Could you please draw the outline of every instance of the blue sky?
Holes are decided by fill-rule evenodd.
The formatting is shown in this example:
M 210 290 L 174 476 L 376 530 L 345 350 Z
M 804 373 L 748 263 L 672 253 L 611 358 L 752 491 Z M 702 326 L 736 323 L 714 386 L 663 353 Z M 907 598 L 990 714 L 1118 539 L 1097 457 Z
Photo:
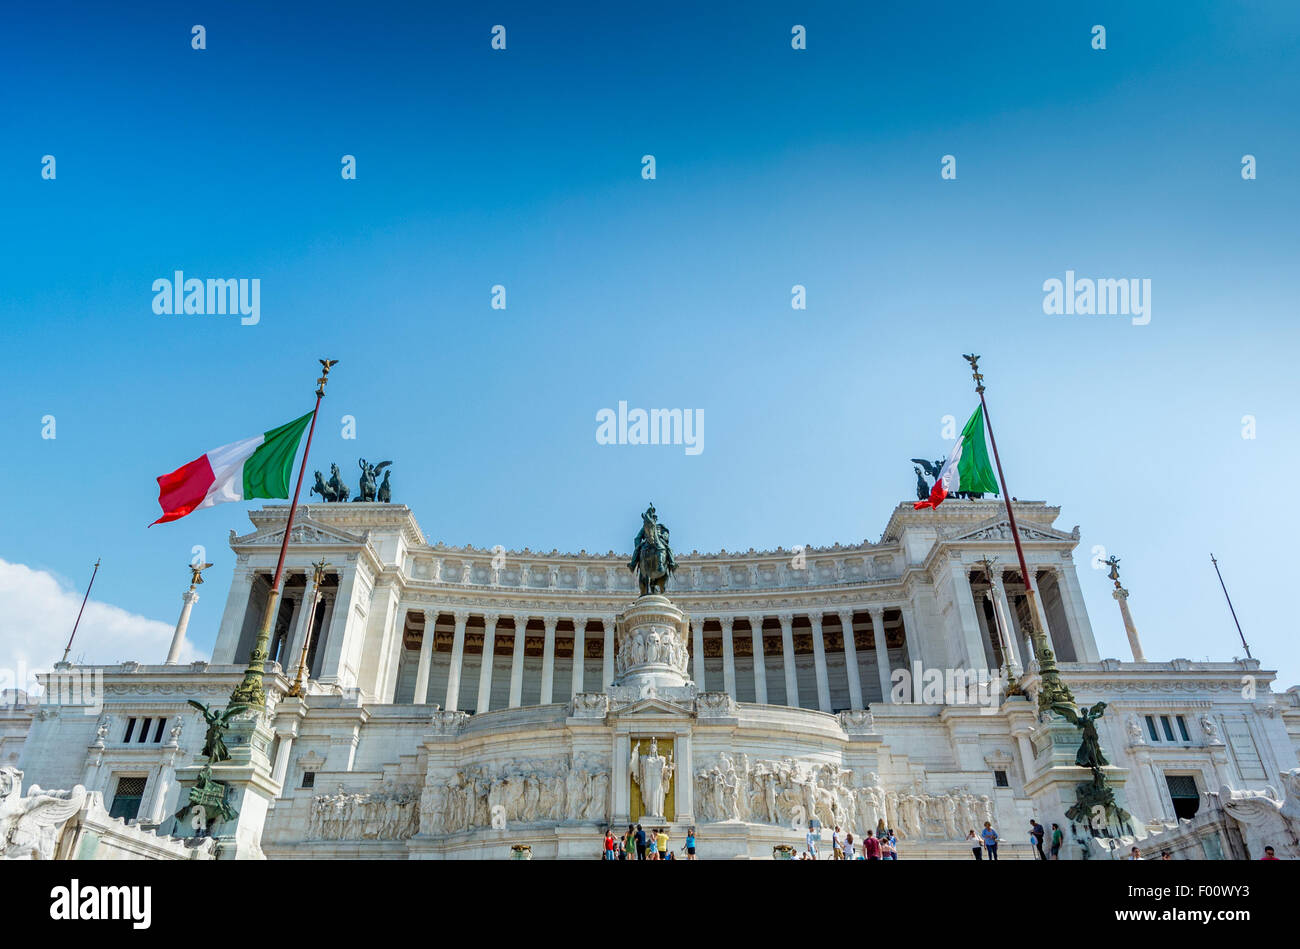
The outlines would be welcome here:
M 10 479 L 0 556 L 79 588 L 102 555 L 96 598 L 148 619 L 174 622 L 193 544 L 216 562 L 190 628 L 197 649 L 211 648 L 233 565 L 225 535 L 249 528 L 243 505 L 225 505 L 158 528 L 155 477 L 209 449 L 284 422 L 309 408 L 317 356 L 337 357 L 312 465 L 392 457 L 395 499 L 411 505 L 430 539 L 487 546 L 625 551 L 651 498 L 685 551 L 877 540 L 895 503 L 913 497 L 912 457 L 941 457 L 940 418 L 975 406 L 963 352 L 980 351 L 1012 493 L 1063 505 L 1060 526 L 1081 525 L 1080 578 L 1103 656 L 1128 656 L 1109 582 L 1085 566 L 1094 544 L 1119 555 L 1148 657 L 1230 658 L 1241 651 L 1208 557 L 1218 555 L 1253 651 L 1289 685 L 1300 682 L 1286 540 L 1298 525 L 1285 486 L 1300 459 L 1295 393 L 1300 9 L 1293 4 L 937 4 L 911 10 L 883 4 L 561 5 L 499 4 L 457 12 L 426 4 L 50 4 L 13 11 L 0 42 L 0 198 L 5 220 L 0 258 L 0 427 Z M 262 320 L 153 314 L 151 282 L 179 268 L 191 276 L 260 278 Z M 705 449 L 597 445 L 595 413 L 618 404 L 704 409 Z M 1044 316 L 1042 283 L 1065 275 L 1150 278 L 1153 318 Z M 79 634 L 87 658 L 161 660 L 159 655 L 104 654 L 91 627 Z M 790 49 L 791 25 L 807 26 L 808 49 Z M 507 50 L 489 49 L 492 25 L 507 27 Z M 191 25 L 207 27 L 207 50 L 190 49 Z M 357 156 L 357 180 L 341 179 L 342 155 Z M 1258 179 L 1241 179 L 1242 155 L 1256 155 Z M 807 287 L 807 310 L 790 308 L 792 285 Z M 940 179 L 942 155 L 957 157 L 957 179 Z M 356 441 L 340 438 L 343 414 L 357 417 Z M 1107 27 L 1107 50 L 1091 49 L 1092 25 Z M 507 309 L 489 307 L 492 285 L 506 286 Z M 641 179 L 642 155 L 655 155 L 657 179 Z M 57 179 L 41 179 L 44 154 L 56 156 Z M 41 439 L 43 416 L 55 416 L 57 438 Z M 8 629 L 20 652 L 31 630 Z

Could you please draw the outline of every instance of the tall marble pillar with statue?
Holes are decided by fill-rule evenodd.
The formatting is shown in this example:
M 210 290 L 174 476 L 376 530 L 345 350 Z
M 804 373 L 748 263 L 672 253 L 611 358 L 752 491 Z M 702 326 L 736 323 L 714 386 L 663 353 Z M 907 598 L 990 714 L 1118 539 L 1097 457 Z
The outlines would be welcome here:
M 649 697 L 660 697 L 674 701 L 694 700 L 696 688 L 689 674 L 689 616 L 674 604 L 664 592 L 676 566 L 670 544 L 668 528 L 659 522 L 652 503 L 642 515 L 643 524 L 635 539 L 633 555 L 627 566 L 638 577 L 641 594 L 616 620 L 615 677 L 608 692 L 619 701 L 632 701 Z
M 665 592 L 677 565 L 671 548 L 669 528 L 660 522 L 652 503 L 642 515 L 642 525 L 633 542 L 633 556 L 626 566 L 638 577 L 640 596 L 616 619 L 614 680 L 606 691 L 616 703 L 631 704 L 649 699 L 685 708 L 692 707 L 698 689 L 689 674 L 690 617 L 672 602 Z M 640 804 L 630 818 L 658 825 L 675 819 L 680 803 L 674 804 L 673 782 L 677 767 L 673 737 L 666 735 L 643 735 L 632 738 L 627 771 L 622 780 L 631 782 L 623 799 Z M 660 751 L 660 742 L 668 749 L 666 755 Z

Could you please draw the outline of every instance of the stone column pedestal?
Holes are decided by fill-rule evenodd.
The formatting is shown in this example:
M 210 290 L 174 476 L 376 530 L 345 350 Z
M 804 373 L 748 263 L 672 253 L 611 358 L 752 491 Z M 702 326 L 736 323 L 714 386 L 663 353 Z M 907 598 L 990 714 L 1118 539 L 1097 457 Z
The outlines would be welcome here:
M 215 821 L 206 832 L 217 841 L 219 859 L 266 859 L 261 847 L 261 837 L 268 810 L 281 792 L 281 785 L 273 779 L 269 753 L 274 734 L 269 721 L 263 714 L 245 715 L 233 721 L 224 738 L 232 758 L 211 767 L 211 779 L 227 785 L 226 802 L 237 812 L 231 821 Z M 206 762 L 197 758 L 192 764 L 176 769 L 176 779 L 180 787 L 179 800 L 182 806 L 188 801 L 189 790 L 198 782 Z M 177 820 L 173 836 L 184 837 L 200 836 L 192 826 L 188 808 Z
M 686 643 L 688 621 L 686 615 L 664 595 L 650 594 L 639 597 L 623 614 L 616 645 L 615 678 L 610 690 L 632 700 L 664 693 L 693 697 L 694 685 L 688 673 L 688 651 Z
M 1078 801 L 1079 786 L 1092 783 L 1092 771 L 1074 764 L 1080 741 L 1080 732 L 1076 727 L 1054 716 L 1048 723 L 1039 725 L 1034 731 L 1030 741 L 1038 770 L 1036 775 L 1025 782 L 1025 791 L 1032 801 L 1032 815 L 1047 829 L 1049 842 L 1052 823 L 1058 823 L 1064 835 L 1059 859 L 1110 859 L 1110 854 L 1102 844 L 1133 833 L 1138 825 L 1124 791 L 1128 770 L 1107 766 L 1103 771 L 1119 806 L 1131 814 L 1127 828 L 1098 815 L 1090 827 L 1085 820 L 1071 820 L 1065 815 Z M 1102 833 L 1101 837 L 1094 836 L 1094 830 Z

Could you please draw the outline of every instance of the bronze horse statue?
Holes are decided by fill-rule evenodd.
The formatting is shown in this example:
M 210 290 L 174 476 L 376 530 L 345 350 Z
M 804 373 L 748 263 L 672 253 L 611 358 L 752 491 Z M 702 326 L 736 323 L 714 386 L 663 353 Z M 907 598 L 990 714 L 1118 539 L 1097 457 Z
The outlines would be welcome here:
M 328 482 L 323 479 L 322 474 L 318 469 L 315 473 L 315 484 L 308 493 L 317 493 L 321 495 L 323 502 L 337 502 L 346 501 L 350 493 L 348 486 L 343 482 L 337 464 L 331 464 L 331 476 Z
M 666 589 L 666 584 L 677 567 L 670 545 L 668 528 L 658 522 L 653 503 L 642 516 L 643 524 L 635 539 L 633 556 L 627 566 L 630 571 L 637 573 L 642 596 L 654 593 L 663 594 Z

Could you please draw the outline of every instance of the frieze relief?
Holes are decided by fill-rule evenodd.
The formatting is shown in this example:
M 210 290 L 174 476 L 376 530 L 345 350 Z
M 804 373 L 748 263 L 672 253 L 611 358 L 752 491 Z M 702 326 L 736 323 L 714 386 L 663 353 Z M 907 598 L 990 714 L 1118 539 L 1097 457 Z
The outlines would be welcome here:
M 851 734 L 865 734 L 874 732 L 874 718 L 871 710 L 850 710 L 839 713 L 838 717 L 846 733 Z
M 801 826 L 816 818 L 825 827 L 838 827 L 859 834 L 892 828 L 900 839 L 961 839 L 967 830 L 981 826 L 985 820 L 996 824 L 995 804 L 988 795 L 976 795 L 964 786 L 940 792 L 927 791 L 919 779 L 912 788 L 885 790 L 876 772 L 858 772 L 831 764 L 818 764 L 789 758 L 752 761 L 743 753 L 736 757 L 722 751 L 713 765 L 696 770 L 696 817 L 702 822 L 741 822 Z
M 688 650 L 671 625 L 655 623 L 638 627 L 635 632 L 626 633 L 619 637 L 615 660 L 615 676 L 621 678 L 628 670 L 645 665 L 668 665 L 683 675 L 687 675 Z
M 435 709 L 431 717 L 431 725 L 433 734 L 441 736 L 457 736 L 470 717 L 469 713 L 464 711 Z
M 750 551 L 751 556 L 768 558 L 777 553 L 790 554 L 779 559 L 750 560 L 745 554 L 696 554 L 681 563 L 673 581 L 677 590 L 700 594 L 820 586 L 892 579 L 900 577 L 899 563 L 893 552 L 870 553 L 871 544 L 854 550 L 837 545 L 829 548 L 808 548 L 797 553 L 779 551 Z M 463 558 L 414 554 L 405 569 L 411 578 L 447 585 L 573 592 L 620 593 L 636 589 L 636 580 L 630 574 L 601 561 L 620 562 L 627 556 L 610 553 L 589 558 L 595 562 L 573 563 L 588 554 L 550 554 L 564 559 L 562 563 L 536 561 L 536 553 L 449 547 L 439 544 L 430 549 L 453 554 L 463 552 Z M 278 533 L 272 538 L 232 538 L 242 543 L 278 543 Z M 321 532 L 320 543 L 339 543 L 343 538 L 333 539 Z M 829 557 L 824 552 L 843 549 L 848 555 Z M 304 535 L 304 543 L 312 542 Z
M 428 783 L 421 797 L 421 833 L 428 835 L 451 834 L 482 828 L 506 829 L 510 825 L 608 820 L 611 782 L 607 763 L 579 755 L 547 760 L 513 760 L 503 763 L 479 763 L 458 770 L 448 778 Z
M 405 840 L 415 835 L 420 828 L 419 795 L 413 786 L 398 787 L 388 782 L 381 791 L 363 792 L 348 792 L 339 784 L 337 794 L 316 796 L 312 798 L 307 840 Z
M 737 706 L 735 700 L 726 691 L 715 691 L 698 693 L 696 700 L 696 713 L 698 718 L 726 718 L 735 717 L 737 713 Z
M 571 703 L 570 713 L 571 717 L 603 720 L 610 708 L 610 700 L 608 694 L 601 692 L 583 692 L 574 696 Z

